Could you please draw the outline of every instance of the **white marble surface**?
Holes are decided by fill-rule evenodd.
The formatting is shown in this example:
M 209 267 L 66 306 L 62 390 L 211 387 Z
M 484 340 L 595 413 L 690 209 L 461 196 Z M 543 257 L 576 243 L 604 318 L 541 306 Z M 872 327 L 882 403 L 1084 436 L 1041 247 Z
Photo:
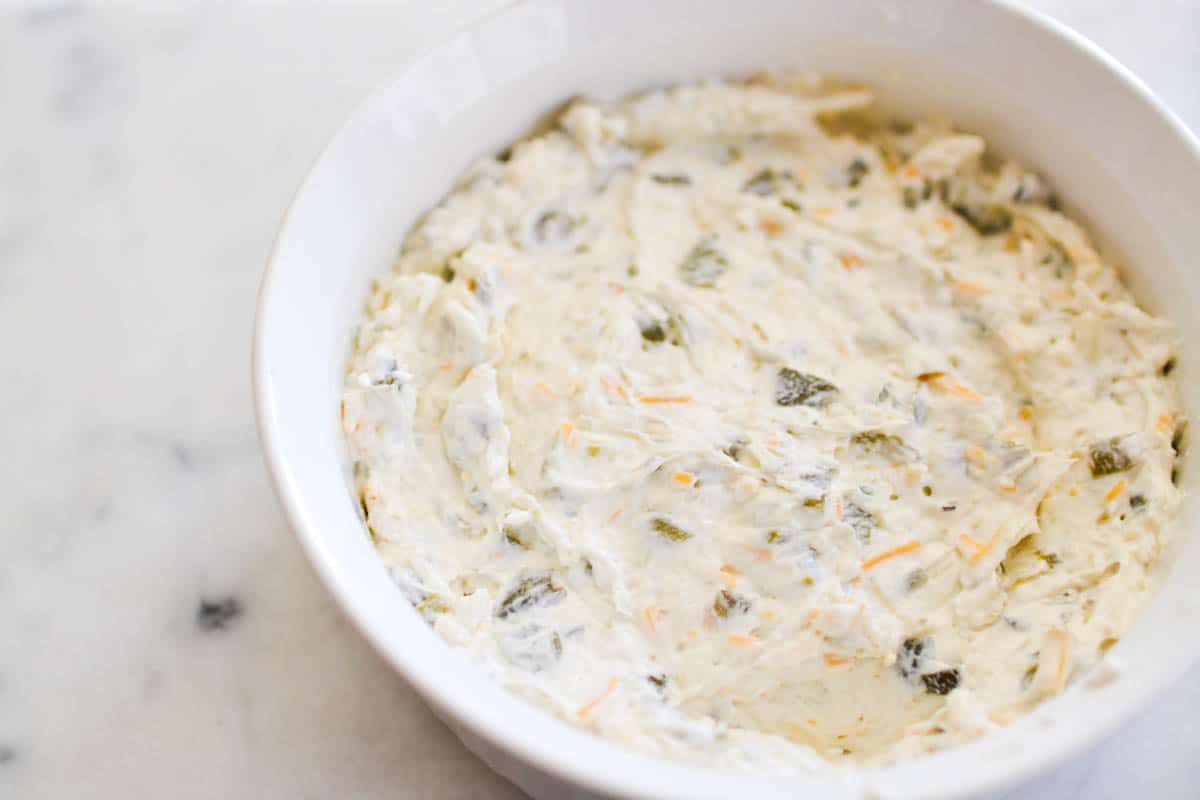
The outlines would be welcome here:
M 0 499 L 0 798 L 257 797 L 517 798 L 520 794 L 471 757 L 344 621 L 299 554 L 267 483 L 253 427 L 249 381 L 249 346 L 256 286 L 283 207 L 324 141 L 358 100 L 419 46 L 503 0 L 309 3 L 143 1 L 139 3 L 0 2 Z M 1200 669 L 1094 753 L 1010 795 L 1021 799 L 1196 798 L 1200 784 Z M 1151 0 L 1138 6 L 1115 0 L 1039 0 L 1034 3 L 1094 38 L 1146 79 L 1190 125 L 1200 123 L 1200 11 L 1191 0 Z

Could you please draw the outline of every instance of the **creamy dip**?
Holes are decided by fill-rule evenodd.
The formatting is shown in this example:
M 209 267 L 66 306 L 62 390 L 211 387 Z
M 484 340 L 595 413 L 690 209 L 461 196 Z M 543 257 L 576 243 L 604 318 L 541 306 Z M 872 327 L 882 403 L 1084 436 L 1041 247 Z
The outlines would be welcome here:
M 1140 606 L 1179 496 L 1172 479 L 1183 427 L 1173 376 L 1173 328 L 1141 310 L 1080 227 L 1062 214 L 1039 176 L 986 150 L 985 140 L 942 123 L 898 123 L 872 111 L 869 91 L 790 76 L 658 90 L 618 104 L 573 103 L 551 131 L 474 165 L 456 189 L 407 237 L 395 272 L 377 280 L 349 365 L 342 414 L 368 527 L 403 594 L 447 642 L 464 651 L 499 683 L 563 718 L 642 751 L 696 763 L 800 770 L 833 761 L 882 762 L 959 743 L 1007 722 L 1064 689 L 1119 639 Z

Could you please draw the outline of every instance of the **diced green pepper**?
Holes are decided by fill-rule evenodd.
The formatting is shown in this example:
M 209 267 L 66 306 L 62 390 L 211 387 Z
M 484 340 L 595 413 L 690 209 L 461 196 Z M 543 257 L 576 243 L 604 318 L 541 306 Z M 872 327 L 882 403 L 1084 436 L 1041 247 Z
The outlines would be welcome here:
M 496 616 L 502 619 L 534 607 L 551 605 L 560 601 L 565 597 L 565 590 L 557 584 L 549 573 L 540 573 L 522 578 L 517 584 L 502 600 L 496 612 Z
M 1092 476 L 1098 478 L 1128 470 L 1132 467 L 1134 462 L 1124 450 L 1118 445 L 1119 439 L 1114 439 L 1094 444 L 1089 448 L 1089 465 Z
M 948 694 L 960 685 L 960 674 L 957 669 L 951 668 L 921 675 L 921 680 L 929 694 L 942 696 Z
M 657 533 L 667 539 L 674 542 L 681 542 L 686 541 L 691 538 L 691 534 L 664 518 L 657 517 L 652 520 L 652 526 Z
M 713 612 L 718 616 L 723 618 L 728 616 L 732 613 L 746 613 L 751 607 L 750 601 L 727 590 L 722 589 L 717 595 L 712 606 Z
M 850 188 L 857 188 L 870 169 L 866 161 L 861 158 L 856 158 L 846 167 L 847 183 Z
M 781 367 L 777 373 L 775 397 L 776 403 L 782 406 L 793 406 L 802 405 L 815 408 L 819 408 L 828 404 L 838 392 L 838 388 L 828 381 L 817 376 L 800 372 L 789 367 Z
M 712 240 L 706 239 L 697 243 L 687 255 L 680 266 L 681 280 L 690 286 L 702 288 L 710 288 L 715 286 L 718 279 L 728 268 L 728 262 L 725 256 L 714 247 Z
M 952 206 L 952 210 L 961 217 L 974 229 L 981 235 L 986 236 L 994 235 L 1008 231 L 1011 227 L 1013 219 L 1011 214 L 1004 206 L 990 205 L 979 208 L 974 208 L 961 204 Z

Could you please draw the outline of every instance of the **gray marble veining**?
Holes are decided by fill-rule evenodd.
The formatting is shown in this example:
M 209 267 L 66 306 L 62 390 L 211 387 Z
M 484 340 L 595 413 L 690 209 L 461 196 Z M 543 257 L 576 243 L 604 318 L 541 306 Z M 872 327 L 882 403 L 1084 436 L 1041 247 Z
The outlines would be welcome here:
M 282 4 L 256 2 L 84 3 L 49 0 L 0 6 L 0 376 L 0 472 L 5 510 L 0 530 L 0 797 L 321 797 L 518 798 L 519 793 L 472 758 L 344 620 L 300 556 L 267 484 L 251 417 L 248 354 L 256 286 L 281 213 L 316 152 L 357 101 L 419 46 L 504 0 Z M 1200 749 L 1194 719 L 1200 707 L 1200 671 L 1195 671 L 1097 751 L 1009 795 L 1014 798 L 1191 798 L 1200 784 Z M 1134 69 L 1192 126 L 1200 122 L 1200 7 L 1184 0 L 1160 0 L 1137 8 L 1112 0 L 1038 0 L 1032 4 L 1076 26 Z

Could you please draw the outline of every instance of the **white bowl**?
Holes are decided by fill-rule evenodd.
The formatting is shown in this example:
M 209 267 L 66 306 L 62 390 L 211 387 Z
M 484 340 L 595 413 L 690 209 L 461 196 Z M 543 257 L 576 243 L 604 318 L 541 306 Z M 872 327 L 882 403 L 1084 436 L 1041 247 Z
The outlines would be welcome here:
M 1096 672 L 1019 722 L 966 746 L 888 768 L 852 771 L 840 780 L 720 773 L 647 758 L 565 724 L 499 689 L 442 642 L 405 602 L 378 559 L 357 511 L 337 417 L 345 358 L 373 276 L 387 270 L 409 225 L 440 198 L 472 158 L 506 146 L 564 99 L 581 92 L 607 98 L 653 85 L 784 67 L 811 69 L 870 82 L 891 103 L 919 115 L 941 112 L 986 135 L 996 146 L 1046 172 L 1074 213 L 1089 221 L 1108 255 L 1117 258 L 1141 303 L 1176 320 L 1186 347 L 1179 362 L 1187 409 L 1196 417 L 1197 399 L 1186 383 L 1200 368 L 1200 274 L 1191 265 L 1200 252 L 1200 148 L 1185 128 L 1126 70 L 1073 32 L 1006 3 L 951 0 L 747 0 L 731 3 L 691 0 L 533 0 L 513 5 L 429 50 L 356 112 L 319 159 L 287 214 L 262 286 L 255 344 L 255 382 L 262 440 L 281 500 L 316 569 L 360 630 L 482 758 L 535 797 L 727 798 L 732 797 L 965 797 L 1009 786 L 1078 753 L 1115 728 L 1182 671 L 1200 651 L 1200 534 L 1196 531 L 1194 490 L 1185 502 L 1164 586 L 1134 628 Z

